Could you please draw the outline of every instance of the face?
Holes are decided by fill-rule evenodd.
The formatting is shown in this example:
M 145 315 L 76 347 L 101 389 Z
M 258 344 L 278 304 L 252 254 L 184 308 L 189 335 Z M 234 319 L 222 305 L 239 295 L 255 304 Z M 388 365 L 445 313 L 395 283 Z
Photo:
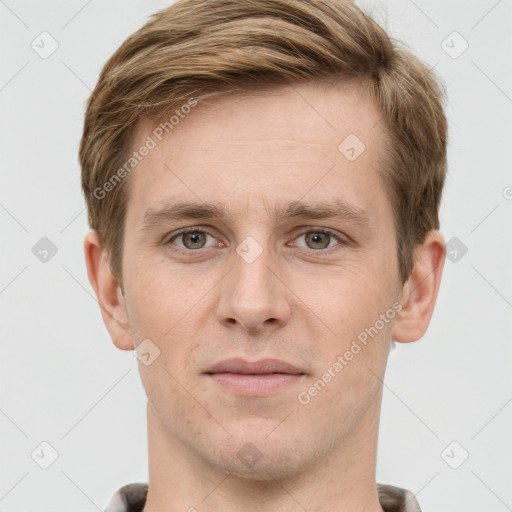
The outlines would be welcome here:
M 198 104 L 160 141 L 154 136 L 155 124 L 146 118 L 139 123 L 133 147 L 143 146 L 149 135 L 158 142 L 130 175 L 123 258 L 124 293 L 133 344 L 144 346 L 151 364 L 139 363 L 142 381 L 157 420 L 173 440 L 204 462 L 235 474 L 267 477 L 269 473 L 285 475 L 311 466 L 320 458 L 354 442 L 378 414 L 382 383 L 400 291 L 392 208 L 377 170 L 382 163 L 384 134 L 378 111 L 356 88 L 344 86 L 337 90 L 310 84 L 251 94 L 222 95 Z

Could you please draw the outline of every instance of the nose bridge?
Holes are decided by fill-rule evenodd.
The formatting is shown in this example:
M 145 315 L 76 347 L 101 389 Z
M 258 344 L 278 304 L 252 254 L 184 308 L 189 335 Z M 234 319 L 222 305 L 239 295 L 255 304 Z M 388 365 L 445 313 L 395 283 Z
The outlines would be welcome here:
M 248 292 L 251 296 L 251 289 L 256 293 L 265 295 L 270 294 L 273 285 L 271 276 L 273 275 L 270 269 L 273 264 L 273 258 L 267 242 L 261 244 L 251 235 L 245 238 L 236 248 L 236 254 L 233 258 L 234 262 L 234 283 L 238 292 L 242 292 L 242 296 Z
M 281 324 L 286 321 L 289 315 L 289 307 L 285 291 L 275 272 L 276 263 L 267 241 L 262 239 L 263 235 L 259 236 L 247 235 L 238 245 L 232 256 L 232 270 L 223 287 L 219 308 L 219 320 L 223 322 L 237 322 L 247 330 L 256 331 L 269 324 Z M 262 241 L 257 240 L 256 236 Z

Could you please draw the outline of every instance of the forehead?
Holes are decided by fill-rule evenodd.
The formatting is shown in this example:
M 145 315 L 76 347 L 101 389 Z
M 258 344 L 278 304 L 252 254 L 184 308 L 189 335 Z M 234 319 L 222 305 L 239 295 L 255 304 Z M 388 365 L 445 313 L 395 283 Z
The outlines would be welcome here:
M 151 139 L 153 147 L 140 161 L 130 176 L 128 214 L 137 212 L 139 222 L 144 211 L 175 199 L 213 200 L 218 203 L 223 202 L 234 215 L 239 215 L 250 204 L 263 215 L 270 203 L 286 199 L 291 201 L 311 199 L 315 203 L 322 199 L 351 197 L 355 206 L 371 207 L 371 200 L 382 186 L 377 171 L 382 164 L 384 135 L 379 110 L 356 86 L 347 84 L 336 88 L 309 83 L 246 93 L 226 93 L 203 100 L 193 107 L 156 121 L 145 118 L 138 122 L 132 146 L 135 151 Z

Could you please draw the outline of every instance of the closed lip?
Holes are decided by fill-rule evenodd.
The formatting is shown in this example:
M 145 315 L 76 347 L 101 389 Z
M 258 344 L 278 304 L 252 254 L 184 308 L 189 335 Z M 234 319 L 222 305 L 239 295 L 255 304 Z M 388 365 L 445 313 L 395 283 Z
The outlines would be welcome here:
M 268 358 L 255 361 L 249 361 L 239 358 L 233 358 L 218 362 L 212 366 L 204 373 L 208 374 L 223 373 L 243 374 L 254 375 L 260 375 L 276 373 L 291 374 L 299 375 L 304 374 L 304 372 L 290 363 L 281 360 Z

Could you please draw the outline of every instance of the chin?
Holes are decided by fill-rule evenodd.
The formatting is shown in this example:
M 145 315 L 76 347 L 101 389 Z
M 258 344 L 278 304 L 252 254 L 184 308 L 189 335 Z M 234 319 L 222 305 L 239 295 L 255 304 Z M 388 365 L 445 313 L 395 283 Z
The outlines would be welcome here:
M 276 428 L 276 422 L 266 420 L 261 430 L 246 429 L 236 434 L 229 429 L 233 437 L 226 436 L 221 442 L 212 443 L 208 458 L 211 465 L 215 466 L 225 474 L 245 480 L 264 482 L 271 482 L 276 479 L 291 477 L 303 472 L 308 458 L 301 450 L 305 449 L 304 441 L 296 440 L 285 428 L 279 433 L 271 430 Z M 271 422 L 272 428 L 268 428 Z
M 294 454 L 295 459 L 292 460 L 289 453 L 285 459 L 281 453 L 271 453 L 267 452 L 257 460 L 250 461 L 246 456 L 240 460 L 237 453 L 232 453 L 229 459 L 225 459 L 221 457 L 217 457 L 215 461 L 218 467 L 224 474 L 228 474 L 232 477 L 245 481 L 265 483 L 266 482 L 270 483 L 279 480 L 294 477 L 304 471 L 304 465 L 301 461 L 299 453 Z M 284 453 L 287 450 L 283 449 Z

